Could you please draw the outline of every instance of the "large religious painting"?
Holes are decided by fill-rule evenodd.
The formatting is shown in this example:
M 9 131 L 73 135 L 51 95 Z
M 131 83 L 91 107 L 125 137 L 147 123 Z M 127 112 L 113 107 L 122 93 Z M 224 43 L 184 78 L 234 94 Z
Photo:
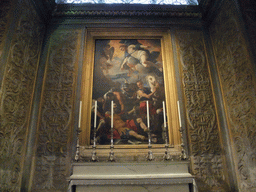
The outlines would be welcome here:
M 115 149 L 116 155 L 129 156 L 129 154 L 140 155 L 147 153 L 147 147 L 152 143 L 152 149 L 162 153 L 167 144 L 175 154 L 180 152 L 180 132 L 177 100 L 177 93 L 174 62 L 172 55 L 172 50 L 171 37 L 168 29 L 158 29 L 110 28 L 91 28 L 87 30 L 85 42 L 85 55 L 82 69 L 81 110 L 81 118 L 79 122 L 81 132 L 79 135 L 79 143 L 82 147 L 83 156 L 90 156 L 92 148 L 96 145 L 98 155 L 107 155 L 109 152 L 109 147 L 113 144 Z
M 148 144 L 149 133 L 152 144 L 162 144 L 166 141 L 165 104 L 165 91 L 164 84 L 163 67 L 161 51 L 161 39 L 95 39 L 95 46 L 94 65 L 93 80 L 92 101 L 91 130 L 90 139 L 92 145 L 96 138 L 97 145 L 103 145 L 110 144 L 111 138 L 115 145 L 133 145 Z M 95 130 L 97 134 L 93 134 Z

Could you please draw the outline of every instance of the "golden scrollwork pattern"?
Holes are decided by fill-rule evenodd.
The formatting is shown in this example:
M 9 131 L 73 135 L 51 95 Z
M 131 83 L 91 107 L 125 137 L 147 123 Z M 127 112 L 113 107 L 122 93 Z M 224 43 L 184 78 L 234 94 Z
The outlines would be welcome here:
M 71 131 L 73 127 L 72 118 L 75 93 L 77 68 L 76 65 L 79 51 L 78 42 L 78 32 L 75 30 L 59 30 L 61 31 L 54 32 L 51 38 L 48 54 L 43 92 L 43 97 L 41 107 L 40 123 L 39 127 L 35 167 L 35 172 L 33 184 L 33 191 L 39 191 L 44 189 L 48 190 L 52 189 L 65 190 L 67 186 L 66 179 L 69 163 L 68 148 L 71 138 Z
M 0 98 L 1 98 L 0 109 L 0 191 L 6 191 L 10 192 L 15 191 L 19 191 L 24 160 L 23 158 L 26 147 L 26 139 L 28 130 L 30 114 L 36 76 L 37 74 L 38 62 L 43 38 L 44 28 L 41 24 L 41 21 L 33 7 L 26 1 L 21 1 L 19 5 L 21 10 L 16 17 L 18 17 L 10 45 L 2 86 Z
M 214 21 L 210 29 L 218 71 L 222 89 L 231 137 L 235 151 L 234 156 L 236 167 L 238 173 L 239 189 L 242 191 L 255 191 L 256 187 L 256 140 L 256 120 L 255 116 L 256 112 L 255 77 L 247 48 L 247 46 L 240 27 L 238 16 L 235 11 L 236 9 L 232 1 L 225 1 L 219 14 Z
M 223 178 L 224 173 L 223 162 L 221 152 L 221 147 L 215 108 L 214 104 L 210 78 L 206 58 L 203 39 L 202 38 L 202 33 L 197 31 L 179 31 L 176 33 L 178 50 L 179 66 L 181 73 L 185 103 L 187 127 L 190 154 L 191 154 L 192 171 L 196 178 L 200 190 L 205 191 L 225 191 L 225 188 Z

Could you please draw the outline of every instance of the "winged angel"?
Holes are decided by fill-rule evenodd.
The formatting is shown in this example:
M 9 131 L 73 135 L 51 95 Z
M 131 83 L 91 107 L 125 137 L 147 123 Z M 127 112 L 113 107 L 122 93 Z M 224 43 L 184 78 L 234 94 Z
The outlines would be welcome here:
M 119 46 L 120 50 L 124 52 L 124 58 L 121 64 L 121 70 L 129 70 L 128 76 L 129 76 L 135 71 L 137 71 L 141 73 L 152 73 L 152 72 L 159 76 L 163 75 L 162 74 L 162 68 L 161 64 L 156 61 L 156 58 L 159 56 L 160 52 L 153 51 L 151 52 L 147 49 L 151 48 L 149 46 L 145 46 L 141 44 L 136 40 L 122 40 L 119 42 L 123 44 Z
M 112 47 L 108 44 L 107 43 L 106 47 L 104 47 L 101 53 L 101 56 L 99 62 L 100 67 L 106 76 L 109 72 L 109 69 L 113 67 L 112 61 L 114 53 L 114 47 Z

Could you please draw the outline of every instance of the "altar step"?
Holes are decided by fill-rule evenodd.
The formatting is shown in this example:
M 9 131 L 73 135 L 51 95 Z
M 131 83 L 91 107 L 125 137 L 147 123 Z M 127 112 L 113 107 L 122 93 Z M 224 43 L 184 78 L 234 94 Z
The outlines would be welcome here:
M 191 188 L 193 181 L 193 177 L 188 170 L 189 162 L 185 161 L 172 161 L 168 162 L 164 162 L 126 163 L 79 163 L 74 163 L 72 166 L 73 173 L 69 178 L 69 192 L 130 192 L 128 191 L 137 192 L 167 192 L 192 192 Z

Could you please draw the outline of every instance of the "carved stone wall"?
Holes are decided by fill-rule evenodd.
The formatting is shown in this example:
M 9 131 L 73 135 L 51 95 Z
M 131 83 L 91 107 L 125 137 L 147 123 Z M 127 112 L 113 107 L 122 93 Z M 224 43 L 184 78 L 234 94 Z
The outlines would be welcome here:
M 239 0 L 243 17 L 244 20 L 247 28 L 247 30 L 250 36 L 249 35 L 250 42 L 253 48 L 253 54 L 256 55 L 256 8 L 255 10 L 256 5 L 256 1 L 252 0 Z M 254 62 L 256 62 L 255 60 Z M 256 60 L 256 57 L 255 58 Z
M 78 43 L 81 38 L 79 38 L 79 32 L 73 29 L 69 29 L 67 30 L 60 30 L 55 32 L 51 35 L 47 61 L 42 100 L 41 107 L 40 123 L 39 123 L 37 147 L 35 162 L 35 172 L 33 180 L 33 186 L 32 191 L 66 191 L 67 187 L 67 183 L 66 178 L 69 173 L 69 168 L 71 160 L 69 153 L 69 149 L 72 137 L 73 123 L 74 105 L 77 71 L 77 65 L 79 49 Z
M 0 8 L 0 59 L 1 57 L 4 43 L 3 43 L 5 39 L 7 29 L 8 29 L 10 21 L 10 17 L 11 11 L 10 13 L 11 8 L 11 4 L 10 0 L 3 0 L 0 5 L 1 5 Z
M 229 129 L 232 141 L 232 146 L 234 150 L 234 157 L 238 180 L 239 190 L 248 192 L 256 190 L 256 120 L 255 116 L 256 112 L 256 104 L 255 75 L 249 55 L 247 46 L 239 25 L 239 21 L 235 6 L 231 0 L 226 0 L 223 4 L 220 12 L 212 24 L 210 30 L 219 76 L 222 89 L 229 127 Z
M 182 79 L 183 89 L 185 101 L 186 119 L 187 125 L 188 144 L 190 153 L 192 172 L 195 176 L 200 191 L 228 191 L 228 186 L 223 178 L 225 178 L 225 161 L 224 161 L 221 147 L 219 129 L 216 117 L 216 113 L 211 86 L 211 82 L 204 48 L 203 36 L 202 32 L 196 31 L 178 31 L 176 32 L 178 51 L 179 63 Z
M 28 1 L 19 1 L 19 4 L 14 7 L 19 7 L 14 20 L 17 18 L 10 45 L 10 49 L 8 55 L 7 62 L 0 65 L 6 65 L 0 94 L 0 191 L 6 191 L 10 192 L 15 191 L 19 191 L 24 160 L 23 158 L 26 147 L 26 141 L 34 88 L 35 81 L 37 73 L 38 63 L 44 31 L 43 26 L 35 10 Z M 0 41 L 4 41 L 1 38 L 5 38 L 5 36 L 0 36 Z M 9 1 L 13 3 L 15 1 Z
M 6 58 L 2 55 L 4 55 L 4 50 L 6 43 L 6 37 L 8 33 L 9 27 L 12 20 L 10 19 L 12 14 L 12 11 L 11 11 L 13 7 L 12 2 L 9 0 L 4 0 L 0 2 L 0 93 L 1 95 L 2 79 L 3 81 L 4 72 L 6 64 Z

